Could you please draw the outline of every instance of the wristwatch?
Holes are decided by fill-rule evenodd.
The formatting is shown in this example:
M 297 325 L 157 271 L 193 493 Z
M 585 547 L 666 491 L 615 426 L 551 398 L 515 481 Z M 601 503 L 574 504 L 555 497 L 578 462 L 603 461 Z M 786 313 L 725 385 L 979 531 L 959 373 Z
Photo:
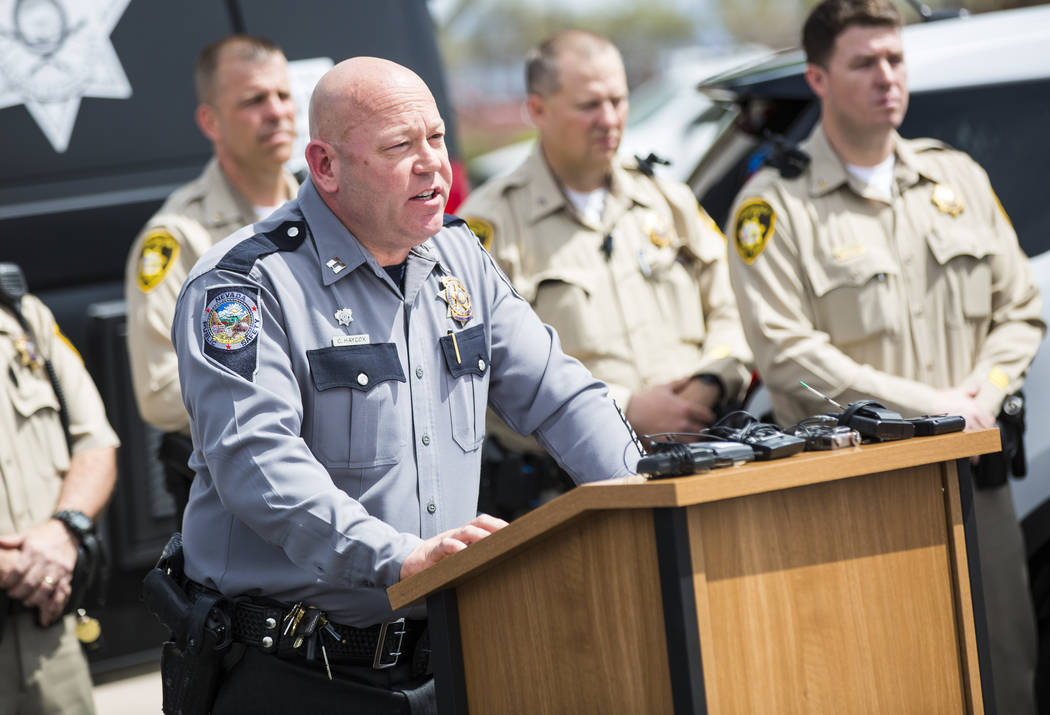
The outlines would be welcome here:
M 86 515 L 82 512 L 77 510 L 61 510 L 52 515 L 53 518 L 62 522 L 72 535 L 77 539 L 78 543 L 83 544 L 85 537 L 93 533 L 94 525 L 93 521 Z

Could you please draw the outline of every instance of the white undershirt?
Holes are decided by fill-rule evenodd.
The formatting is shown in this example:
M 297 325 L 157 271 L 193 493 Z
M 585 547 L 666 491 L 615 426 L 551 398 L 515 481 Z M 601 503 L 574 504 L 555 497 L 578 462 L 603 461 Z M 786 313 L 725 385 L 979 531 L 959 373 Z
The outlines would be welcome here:
M 595 224 L 600 224 L 606 198 L 608 194 L 608 189 L 604 187 L 588 192 L 580 192 L 564 187 L 566 195 L 570 201 L 584 218 Z
M 255 205 L 254 208 L 258 220 L 262 220 L 266 218 L 276 210 L 280 205 L 268 206 Z
M 847 169 L 852 175 L 869 189 L 871 193 L 888 201 L 892 200 L 892 191 L 895 161 L 895 156 L 892 152 L 886 159 L 874 166 L 861 166 L 850 164 L 846 165 Z

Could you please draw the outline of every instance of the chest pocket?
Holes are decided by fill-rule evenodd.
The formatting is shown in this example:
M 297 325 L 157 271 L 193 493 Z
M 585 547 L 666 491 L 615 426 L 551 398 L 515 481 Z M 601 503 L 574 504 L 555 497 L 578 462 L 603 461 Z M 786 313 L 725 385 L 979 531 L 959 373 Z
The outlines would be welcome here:
M 813 289 L 817 328 L 829 334 L 832 343 L 842 348 L 881 334 L 894 332 L 900 273 L 892 258 L 880 247 L 866 246 L 863 253 L 844 260 L 831 255 L 817 255 L 806 268 Z
M 944 226 L 935 226 L 927 235 L 927 243 L 934 259 L 941 267 L 948 309 L 946 313 L 949 324 L 957 326 L 989 318 L 992 308 L 992 277 L 990 261 L 985 259 L 993 253 L 993 237 L 988 233 L 968 227 L 957 228 Z
M 397 461 L 404 444 L 397 413 L 395 382 L 406 382 L 395 345 L 391 343 L 329 347 L 307 351 L 313 383 L 318 392 L 314 401 L 312 450 L 325 466 L 358 468 L 393 464 Z
M 485 435 L 485 411 L 487 403 L 487 382 L 490 369 L 490 357 L 484 325 L 477 325 L 440 338 L 439 342 L 447 367 L 445 379 L 453 438 L 465 452 L 475 451 L 480 445 Z
M 9 392 L 16 423 L 14 439 L 19 448 L 24 449 L 34 463 L 39 462 L 39 474 L 53 474 L 56 470 L 62 472 L 69 468 L 69 455 L 59 413 L 59 406 L 54 391 L 41 366 L 36 368 L 25 367 L 17 357 L 8 363 L 7 378 L 10 384 Z
M 534 278 L 534 297 L 531 302 L 535 311 L 542 321 L 552 326 L 557 332 L 565 352 L 580 359 L 586 359 L 596 354 L 596 349 L 613 337 L 609 335 L 609 315 L 602 315 L 602 310 L 609 310 L 611 305 L 600 309 L 600 297 L 596 295 L 592 277 L 581 270 L 564 269 L 560 270 L 548 270 Z

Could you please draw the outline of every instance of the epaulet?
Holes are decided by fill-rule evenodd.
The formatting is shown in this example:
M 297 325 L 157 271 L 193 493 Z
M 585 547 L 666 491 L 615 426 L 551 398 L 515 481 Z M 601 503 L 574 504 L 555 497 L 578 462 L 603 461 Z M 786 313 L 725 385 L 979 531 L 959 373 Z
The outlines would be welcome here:
M 634 158 L 637 163 L 636 169 L 650 178 L 654 177 L 654 165 L 659 164 L 665 166 L 670 166 L 672 162 L 653 153 L 649 153 L 647 157 L 643 158 L 634 154 Z
M 790 142 L 782 135 L 773 133 L 766 130 L 765 137 L 771 144 L 771 151 L 765 158 L 764 163 L 776 169 L 783 178 L 788 179 L 796 178 L 804 172 L 812 159 L 807 153 L 800 149 L 796 143 Z
M 466 225 L 466 221 L 463 219 L 455 215 L 446 213 L 444 216 L 443 226 L 446 227 L 453 225 L 460 224 Z
M 920 138 L 907 141 L 910 148 L 917 153 L 929 151 L 955 151 L 954 147 L 940 140 L 932 138 Z
M 306 238 L 307 230 L 305 221 L 287 221 L 266 233 L 256 234 L 239 242 L 229 250 L 217 264 L 215 268 L 228 270 L 244 274 L 249 273 L 257 260 L 262 257 L 278 251 L 291 251 L 299 247 Z

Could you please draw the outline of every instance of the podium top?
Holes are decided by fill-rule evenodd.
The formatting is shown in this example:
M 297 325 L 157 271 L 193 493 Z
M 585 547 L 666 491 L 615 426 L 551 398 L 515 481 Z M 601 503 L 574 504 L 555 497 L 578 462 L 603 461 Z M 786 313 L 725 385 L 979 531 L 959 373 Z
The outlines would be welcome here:
M 522 516 L 503 529 L 415 575 L 388 588 L 388 597 L 394 609 L 410 605 L 439 590 L 455 586 L 533 544 L 550 532 L 594 510 L 681 507 L 889 471 L 1001 451 L 1001 444 L 998 428 L 881 443 L 833 451 L 804 452 L 785 459 L 751 463 L 678 478 L 651 480 L 636 476 L 584 484 Z

